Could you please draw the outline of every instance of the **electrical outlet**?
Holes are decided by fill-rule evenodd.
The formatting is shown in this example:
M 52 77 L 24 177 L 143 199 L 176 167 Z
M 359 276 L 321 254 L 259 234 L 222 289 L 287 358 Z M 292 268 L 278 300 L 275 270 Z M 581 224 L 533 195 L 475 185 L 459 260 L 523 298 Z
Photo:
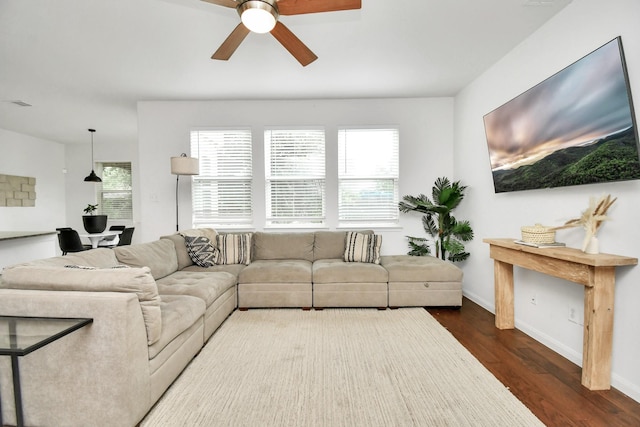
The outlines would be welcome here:
M 535 293 L 533 294 L 531 294 L 530 299 L 530 303 L 533 305 L 537 305 L 537 297 Z

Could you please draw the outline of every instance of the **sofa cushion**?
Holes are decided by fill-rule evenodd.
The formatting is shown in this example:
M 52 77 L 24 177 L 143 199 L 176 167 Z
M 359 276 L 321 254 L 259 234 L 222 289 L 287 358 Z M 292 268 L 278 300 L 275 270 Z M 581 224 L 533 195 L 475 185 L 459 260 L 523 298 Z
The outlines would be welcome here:
M 185 341 L 188 337 L 184 337 L 183 333 L 196 323 L 204 324 L 205 303 L 201 299 L 185 295 L 163 295 L 160 306 L 162 316 L 162 334 L 156 342 L 149 346 L 149 359 L 155 358 L 167 345 L 175 340 L 181 340 Z M 202 340 L 204 344 L 204 335 Z
M 216 236 L 217 246 L 219 253 L 217 264 L 243 264 L 248 265 L 251 261 L 251 233 L 244 233 L 242 234 L 225 234 Z
M 343 258 L 344 256 L 346 237 L 346 231 L 315 231 L 314 248 L 314 260 L 325 259 L 334 259 Z M 361 230 L 358 232 L 365 234 L 373 234 L 373 230 Z
M 243 264 L 216 265 L 211 267 L 201 267 L 194 264 L 185 268 L 180 271 L 191 272 L 226 272 L 231 274 L 237 278 L 239 274 L 246 266 Z
M 178 267 L 177 257 L 175 247 L 172 240 L 164 239 L 159 240 L 147 243 L 123 246 L 113 249 L 117 258 L 121 263 L 135 267 L 141 267 L 145 266 L 149 267 L 154 279 L 159 279 L 177 271 Z
M 312 262 L 300 259 L 294 259 L 292 260 L 258 260 L 254 261 L 240 272 L 238 279 L 238 283 L 307 283 L 311 284 L 312 274 Z
M 342 258 L 344 253 L 346 233 L 345 231 L 315 231 L 314 250 L 314 260 L 323 259 L 333 259 Z
M 393 256 L 381 256 L 381 264 L 389 273 L 389 282 L 452 282 L 461 281 L 463 277 L 463 271 L 452 263 L 432 256 L 423 256 L 393 255 Z
M 212 242 L 216 242 L 216 237 L 218 234 L 216 230 L 212 228 L 197 228 L 193 229 L 182 230 L 177 233 L 184 236 L 190 236 L 194 237 L 201 236 L 209 238 Z
M 380 250 L 382 242 L 382 236 L 373 234 L 367 234 L 355 232 L 347 232 L 344 255 L 344 260 L 347 262 L 361 262 L 379 264 L 380 262 Z
M 346 262 L 341 259 L 335 259 L 331 260 L 318 260 L 313 263 L 313 283 L 365 283 L 369 282 L 376 283 L 386 283 L 388 280 L 388 273 L 382 266 L 370 263 L 360 263 Z
M 224 272 L 191 272 L 179 271 L 157 281 L 158 291 L 161 296 L 168 295 L 189 295 L 202 299 L 208 307 L 225 292 L 236 285 L 236 278 L 233 274 Z
M 70 253 L 64 256 L 55 257 L 37 260 L 30 262 L 24 265 L 48 265 L 52 266 L 79 265 L 90 266 L 98 268 L 105 268 L 118 265 L 119 263 L 112 249 L 101 248 L 74 253 Z
M 148 344 L 152 344 L 158 340 L 162 332 L 162 323 L 160 311 L 160 299 L 156 283 L 152 276 L 148 267 L 136 268 L 109 268 L 92 270 L 59 266 L 34 265 L 30 266 L 18 266 L 5 268 L 2 275 L 3 287 L 17 289 L 69 291 L 135 293 L 140 303 L 147 333 Z
M 181 270 L 189 266 L 193 265 L 193 261 L 188 253 L 186 248 L 184 236 L 177 234 L 170 235 L 161 236 L 160 239 L 171 240 L 174 244 L 178 266 L 177 270 Z
M 216 237 L 217 233 L 215 229 L 209 228 L 201 228 L 195 229 L 182 230 L 171 235 L 161 236 L 161 239 L 166 239 L 171 240 L 174 242 L 178 263 L 178 270 L 181 270 L 188 266 L 192 265 L 193 263 L 187 251 L 185 243 L 184 236 L 203 236 L 209 238 L 212 244 L 216 245 Z
M 209 238 L 202 236 L 184 236 L 184 241 L 189 255 L 192 261 L 197 265 L 203 267 L 211 267 L 217 264 L 219 256 L 219 250 L 211 242 Z
M 196 230 L 200 230 L 200 231 L 204 237 L 208 237 L 212 242 L 216 242 L 216 237 L 219 233 L 216 230 L 212 228 L 203 228 L 201 229 L 194 229 Z
M 314 239 L 314 233 L 309 232 L 293 233 L 279 233 L 257 232 L 253 234 L 253 245 L 254 247 L 253 260 L 276 260 L 301 259 L 309 261 L 313 261 Z

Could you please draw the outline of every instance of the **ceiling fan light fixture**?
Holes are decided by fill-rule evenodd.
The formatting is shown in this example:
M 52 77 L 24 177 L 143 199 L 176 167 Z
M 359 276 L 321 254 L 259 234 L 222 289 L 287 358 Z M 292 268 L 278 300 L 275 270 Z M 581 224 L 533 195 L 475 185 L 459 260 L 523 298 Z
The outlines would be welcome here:
M 266 33 L 271 31 L 275 26 L 279 15 L 277 10 L 271 2 L 259 0 L 250 0 L 244 2 L 238 6 L 238 12 L 245 27 L 255 33 Z

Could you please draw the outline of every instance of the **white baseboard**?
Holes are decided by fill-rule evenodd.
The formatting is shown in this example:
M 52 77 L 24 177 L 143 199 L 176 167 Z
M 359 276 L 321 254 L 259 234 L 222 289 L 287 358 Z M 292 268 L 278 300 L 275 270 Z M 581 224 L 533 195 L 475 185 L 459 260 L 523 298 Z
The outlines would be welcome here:
M 582 366 L 582 353 L 577 352 L 551 337 L 528 324 L 518 320 L 516 315 L 515 324 L 516 328 L 527 335 L 579 366 Z M 612 386 L 636 401 L 640 403 L 640 387 L 630 382 L 612 371 L 611 380 Z M 463 295 L 495 315 L 495 307 L 494 302 L 490 302 L 473 293 L 463 291 Z

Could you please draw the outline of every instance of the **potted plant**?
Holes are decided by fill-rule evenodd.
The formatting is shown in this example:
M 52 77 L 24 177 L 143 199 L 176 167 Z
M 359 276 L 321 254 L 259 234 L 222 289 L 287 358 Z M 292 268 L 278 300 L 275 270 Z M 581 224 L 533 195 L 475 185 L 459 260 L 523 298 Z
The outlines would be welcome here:
M 83 224 L 86 231 L 91 234 L 96 233 L 102 233 L 106 229 L 107 223 L 107 215 L 96 215 L 97 208 L 98 204 L 88 204 L 86 208 L 83 210 L 86 215 L 83 215 Z
M 408 212 L 412 211 L 423 213 L 422 221 L 424 229 L 435 240 L 436 257 L 453 261 L 463 261 L 471 255 L 466 251 L 463 242 L 473 240 L 473 231 L 468 221 L 459 221 L 452 215 L 452 211 L 460 204 L 464 197 L 464 190 L 468 187 L 461 185 L 459 181 L 451 183 L 448 178 L 443 177 L 436 180 L 432 189 L 432 200 L 422 193 L 418 197 L 410 196 L 404 196 L 403 201 L 399 203 L 400 212 Z M 425 238 L 407 236 L 409 240 L 409 255 L 420 256 L 430 254 L 429 240 Z

